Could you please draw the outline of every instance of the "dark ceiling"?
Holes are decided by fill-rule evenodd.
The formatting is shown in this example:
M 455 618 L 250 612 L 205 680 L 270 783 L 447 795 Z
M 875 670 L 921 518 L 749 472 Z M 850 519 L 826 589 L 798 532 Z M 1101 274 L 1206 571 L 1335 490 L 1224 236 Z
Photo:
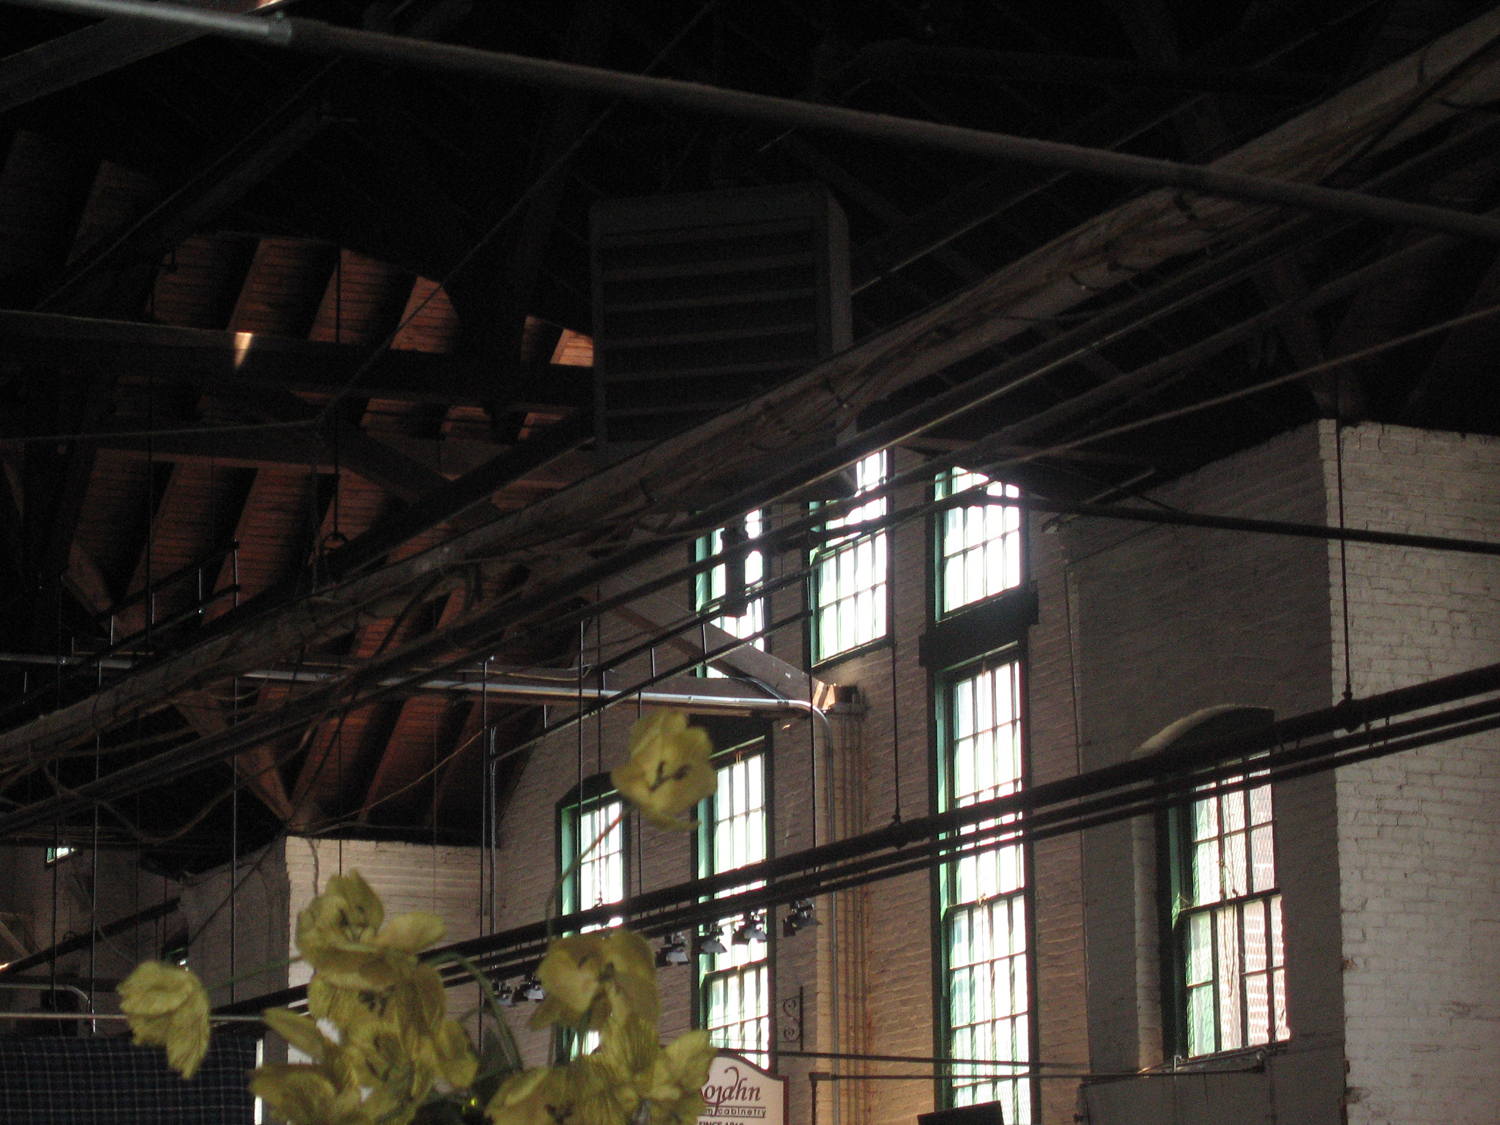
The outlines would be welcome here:
M 1114 180 L 442 74 L 294 53 L 114 19 L 100 22 L 0 5 L 0 145 L 0 437 L 9 487 L 0 490 L 0 613 L 8 725 L 18 731 L 101 686 L 139 676 L 376 566 L 389 566 L 546 497 L 566 497 L 592 469 L 589 210 L 597 200 L 805 182 L 824 183 L 849 219 L 854 341 L 875 342 L 937 309 L 1144 189 Z M 1195 163 L 1224 155 L 1477 16 L 1485 4 L 1407 0 L 1296 2 L 905 0 L 402 1 L 293 0 L 286 11 L 330 23 Z M 1017 388 L 906 442 L 935 455 L 987 436 L 1029 458 L 1006 471 L 1043 495 L 1118 499 L 1321 415 L 1500 433 L 1500 405 L 1487 374 L 1497 322 L 1480 320 L 1191 414 L 1063 451 L 1058 446 L 1298 371 L 1496 303 L 1495 247 L 1354 220 L 1286 214 L 1145 265 L 1131 279 L 860 403 L 863 428 L 1034 356 L 1058 335 L 1178 283 L 1194 294 L 1139 328 L 1103 335 L 1067 362 L 1038 365 Z M 196 679 L 56 745 L 50 758 L 0 757 L 0 821 L 33 838 L 55 830 L 19 815 L 95 779 L 178 752 L 171 785 L 131 783 L 100 814 L 109 840 L 147 841 L 164 867 L 202 866 L 220 859 L 232 812 L 245 847 L 292 828 L 472 841 L 480 830 L 481 706 L 471 694 L 401 693 L 367 703 L 356 688 L 288 718 L 250 748 L 190 755 L 249 718 L 273 716 L 319 675 L 417 650 L 423 638 L 455 637 L 444 656 L 494 652 L 511 667 L 568 667 L 578 655 L 577 621 L 550 628 L 519 610 L 486 633 L 468 624 L 506 604 L 540 607 L 536 561 L 522 552 L 451 588 L 425 587 L 327 633 L 290 633 L 276 661 L 285 679 Z M 1500 147 L 1490 105 L 1459 106 L 1391 146 L 1372 141 L 1339 160 L 1324 182 L 1475 213 L 1495 207 Z M 630 559 L 621 528 L 589 523 L 567 546 L 577 557 Z M 499 746 L 524 742 L 542 723 L 538 706 L 491 707 Z M 581 613 L 578 589 L 550 591 L 547 613 Z M 1390 132 L 1442 90 L 1421 94 L 1381 127 Z M 77 801 L 47 823 L 92 825 Z M 466 505 L 450 503 L 453 479 L 478 490 Z M 1264 263 L 1231 260 L 1263 237 Z M 60 665 L 56 658 L 103 651 L 109 660 Z M 707 479 L 694 504 L 733 491 Z

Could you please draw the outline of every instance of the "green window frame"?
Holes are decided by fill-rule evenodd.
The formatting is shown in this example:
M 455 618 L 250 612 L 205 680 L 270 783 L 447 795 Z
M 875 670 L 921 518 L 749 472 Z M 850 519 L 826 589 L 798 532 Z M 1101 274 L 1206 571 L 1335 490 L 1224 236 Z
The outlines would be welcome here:
M 1035 1051 L 1029 855 L 1022 843 L 1005 843 L 942 865 L 937 873 L 940 1056 L 976 1060 L 993 1060 L 1009 1066 L 955 1064 L 940 1085 L 945 1102 L 952 1107 L 999 1101 L 1006 1122 L 1031 1122 L 1037 1092 L 1029 1063 Z M 1025 784 L 1022 664 L 1017 650 L 951 672 L 941 683 L 937 698 L 938 807 L 945 811 L 1021 791 Z M 962 847 L 964 834 L 996 826 L 991 821 L 955 835 L 951 842 Z
M 743 940 L 750 918 L 740 915 L 723 917 L 710 935 L 723 943 L 723 953 L 699 949 L 697 987 L 699 1026 L 708 1031 L 713 1045 L 740 1053 L 763 1067 L 769 1065 L 771 1047 L 771 935 L 768 919 L 759 919 L 765 930 L 765 941 Z M 762 735 L 716 758 L 717 778 L 715 793 L 700 804 L 697 849 L 699 872 L 704 876 L 730 871 L 769 858 L 771 841 L 769 736 Z M 758 880 L 720 891 L 721 897 L 764 885 Z
M 810 554 L 813 619 L 811 628 L 814 663 L 825 662 L 881 640 L 887 635 L 889 614 L 889 540 L 884 529 L 860 534 L 859 525 L 884 517 L 889 507 L 883 495 L 856 506 L 841 517 L 829 520 L 822 528 L 825 538 Z M 855 466 L 856 497 L 880 487 L 888 477 L 889 455 L 883 450 L 861 459 Z
M 557 806 L 558 873 L 569 872 L 561 884 L 561 910 L 562 914 L 623 901 L 628 895 L 630 880 L 631 830 L 624 800 L 613 788 L 608 775 L 596 775 L 573 789 Z M 562 1060 L 593 1051 L 599 1042 L 598 1032 L 589 1032 L 582 1037 L 567 1029 L 557 1040 L 559 1056 Z M 579 933 L 624 924 L 623 915 L 585 926 Z M 568 871 L 583 850 L 608 828 L 604 840 L 585 855 L 575 870 Z
M 1286 1003 L 1286 976 L 1282 902 L 1276 871 L 1273 791 L 1269 781 L 1256 785 L 1253 772 L 1201 789 L 1204 795 L 1166 815 L 1166 842 L 1169 859 L 1169 1048 L 1179 1057 L 1192 1058 L 1284 1041 L 1290 1037 Z
M 694 607 L 699 614 L 717 608 L 723 612 L 711 623 L 737 638 L 753 638 L 750 642 L 754 647 L 764 650 L 767 644 L 763 635 L 766 625 L 766 598 L 750 595 L 767 577 L 767 554 L 761 550 L 752 550 L 737 559 L 721 563 L 696 575 L 694 582 Z M 766 529 L 766 511 L 756 508 L 730 528 L 716 528 L 710 534 L 695 540 L 694 561 L 701 562 L 723 553 L 727 546 L 758 540 Z M 723 673 L 705 665 L 701 674 L 711 677 L 722 677 Z
M 935 532 L 934 555 L 935 616 L 939 618 L 1022 585 L 1025 574 L 1023 524 L 1019 507 L 990 503 L 972 503 L 941 510 L 934 522 Z M 985 495 L 999 500 L 1021 497 L 1019 488 L 961 468 L 953 468 L 939 473 L 934 482 L 934 498 L 940 501 L 985 484 Z

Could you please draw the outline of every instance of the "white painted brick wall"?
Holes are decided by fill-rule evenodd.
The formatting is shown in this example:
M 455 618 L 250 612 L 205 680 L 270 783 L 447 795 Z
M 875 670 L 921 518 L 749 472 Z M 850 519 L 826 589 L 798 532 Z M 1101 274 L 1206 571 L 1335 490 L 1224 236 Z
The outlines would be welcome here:
M 1337 774 L 1350 1101 L 1347 1120 L 1358 1125 L 1478 1125 L 1500 1119 L 1500 1051 L 1494 1033 L 1500 1009 L 1500 737 L 1492 732 L 1345 768 Z M 1385 691 L 1500 660 L 1500 559 L 1420 550 L 1350 545 L 1347 557 L 1352 679 L 1356 696 Z M 1345 515 L 1350 527 L 1494 539 L 1500 522 L 1500 440 L 1366 424 L 1343 432 Z M 1328 552 L 1336 597 L 1332 631 L 1334 683 L 1342 688 L 1344 667 L 1337 546 Z M 1336 520 L 1335 434 L 1327 425 L 1321 434 L 1330 500 L 1329 520 Z
M 1324 543 L 1239 533 L 1074 520 L 1059 537 L 1067 550 L 1063 579 L 1071 583 L 1082 765 L 1088 770 L 1126 760 L 1139 744 L 1170 722 L 1204 707 L 1227 703 L 1271 707 L 1282 717 L 1326 705 L 1329 691 L 1329 591 Z M 1284 898 L 1291 1020 L 1296 1050 L 1322 1062 L 1304 1065 L 1277 1103 L 1281 1121 L 1333 1121 L 1342 1087 L 1339 1035 L 1337 870 L 1331 781 L 1316 777 L 1276 787 L 1279 877 Z M 1083 858 L 1090 1058 L 1096 1070 L 1130 1070 L 1162 1061 L 1155 836 L 1151 820 L 1094 829 L 1083 836 Z M 1321 523 L 1325 504 L 1316 433 L 1304 428 L 1200 470 L 1153 494 L 1156 500 L 1188 511 Z M 1037 702 L 1033 711 L 1052 715 L 1052 730 L 1067 724 L 1056 703 Z M 1043 575 L 1046 590 L 1062 581 Z

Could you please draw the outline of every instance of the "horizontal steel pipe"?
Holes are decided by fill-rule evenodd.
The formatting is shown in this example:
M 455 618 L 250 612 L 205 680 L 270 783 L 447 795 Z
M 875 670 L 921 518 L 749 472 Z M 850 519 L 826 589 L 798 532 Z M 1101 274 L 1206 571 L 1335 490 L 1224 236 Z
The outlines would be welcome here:
M 874 140 L 995 160 L 1038 165 L 1263 204 L 1354 216 L 1500 243 L 1500 223 L 1491 218 L 1377 196 L 1216 168 L 905 118 L 706 85 L 397 36 L 299 18 L 218 15 L 179 5 L 138 0 L 11 0 L 30 6 L 87 15 L 129 17 L 321 55 L 348 57 L 543 88 L 619 98 L 660 107 L 739 118 L 778 126 L 831 131 Z

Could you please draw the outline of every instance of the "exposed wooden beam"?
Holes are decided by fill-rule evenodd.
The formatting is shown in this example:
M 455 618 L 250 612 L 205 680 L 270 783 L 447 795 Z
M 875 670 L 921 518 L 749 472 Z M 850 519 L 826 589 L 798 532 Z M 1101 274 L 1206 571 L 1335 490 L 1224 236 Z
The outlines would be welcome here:
M 314 393 L 339 390 L 370 356 L 366 348 L 260 334 L 207 330 L 97 318 L 0 309 L 0 340 L 8 360 L 46 365 L 80 363 L 103 365 L 122 376 L 137 376 L 253 392 L 269 387 Z M 452 405 L 478 405 L 482 397 L 475 389 L 505 384 L 513 393 L 507 405 L 516 409 L 565 410 L 585 407 L 592 402 L 592 368 L 542 364 L 501 371 L 472 357 L 390 349 L 360 378 L 360 391 L 369 397 Z
M 270 129 L 256 130 L 232 150 L 213 159 L 121 235 L 102 240 L 101 246 L 70 267 L 52 293 L 40 303 L 42 309 L 66 312 L 102 312 L 128 316 L 138 311 L 160 256 L 236 202 L 324 130 L 333 120 L 325 107 L 319 104 L 304 109 Z
M 99 728 L 242 669 L 265 667 L 318 638 L 341 635 L 372 609 L 459 586 L 465 575 L 526 566 L 530 587 L 363 671 L 376 677 L 401 664 L 492 647 L 515 625 L 556 610 L 568 599 L 679 545 L 679 537 L 646 530 L 666 526 L 684 535 L 790 491 L 811 476 L 835 471 L 877 442 L 904 440 L 909 419 L 873 427 L 820 460 L 784 463 L 799 425 L 814 417 L 846 429 L 872 403 L 1027 330 L 1036 318 L 1068 310 L 1173 259 L 1234 240 L 1244 246 L 1276 219 L 1274 209 L 1200 199 L 1188 215 L 1177 192 L 1155 190 L 1112 209 L 961 294 L 827 360 L 769 392 L 594 474 L 587 481 L 414 555 L 244 621 L 122 678 L 91 697 L 0 733 L 0 762 L 42 761 Z M 1353 140 L 1351 120 L 1379 129 L 1391 104 L 1404 104 L 1437 72 L 1492 39 L 1500 13 L 1491 13 L 1223 159 L 1228 168 L 1259 167 L 1281 160 L 1287 175 L 1319 178 Z M 759 464 L 760 484 L 727 497 L 685 525 L 669 523 L 694 494 Z M 1380 137 L 1377 149 L 1392 145 L 1459 112 L 1448 99 L 1434 98 Z M 927 426 L 974 407 L 974 391 L 959 387 L 960 403 L 939 396 L 921 414 Z M 1500 84 L 1500 68 L 1489 62 L 1465 74 L 1464 90 L 1473 93 Z M 3 818 L 12 826 L 54 813 L 50 801 Z M 224 754 L 236 749 L 231 739 L 181 754 L 182 768 L 199 754 Z M 156 761 L 131 768 L 158 778 L 168 764 Z M 321 706 L 324 697 L 311 693 L 304 706 Z M 332 683 L 327 692 L 362 686 Z
M 196 31 L 167 28 L 159 25 L 115 16 L 0 59 L 0 113 L 22 106 L 201 37 Z M 291 0 L 218 0 L 212 3 L 197 3 L 203 8 L 221 12 L 243 14 L 285 7 Z M 193 6 L 196 0 L 183 0 Z
M 293 809 L 284 787 L 273 748 L 268 744 L 260 744 L 234 755 L 233 764 L 237 778 L 279 820 L 285 822 L 291 818 Z M 195 692 L 178 700 L 176 708 L 201 737 L 220 733 L 229 727 L 229 718 L 223 705 L 208 692 Z

